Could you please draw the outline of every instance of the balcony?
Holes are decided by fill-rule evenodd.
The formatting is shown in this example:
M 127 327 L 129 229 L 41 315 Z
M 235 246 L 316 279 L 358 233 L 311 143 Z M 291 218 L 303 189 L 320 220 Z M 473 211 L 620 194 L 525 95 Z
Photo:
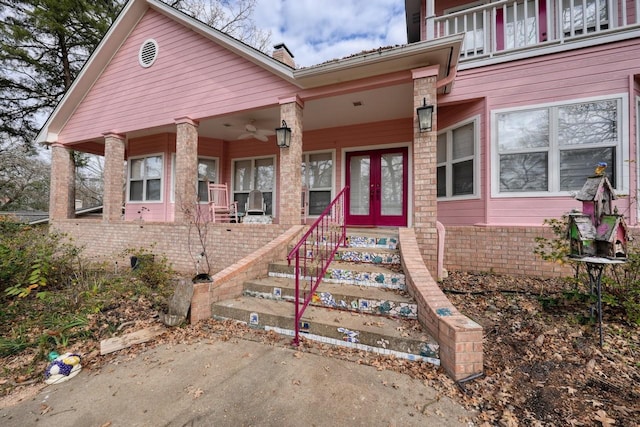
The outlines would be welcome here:
M 561 45 L 587 38 L 611 36 L 633 29 L 640 29 L 640 0 L 504 0 L 469 8 L 437 17 L 432 13 L 428 13 L 426 24 L 427 40 L 454 34 L 465 33 L 461 54 L 461 62 L 482 59 L 549 46 Z M 427 1 L 428 10 L 433 3 Z

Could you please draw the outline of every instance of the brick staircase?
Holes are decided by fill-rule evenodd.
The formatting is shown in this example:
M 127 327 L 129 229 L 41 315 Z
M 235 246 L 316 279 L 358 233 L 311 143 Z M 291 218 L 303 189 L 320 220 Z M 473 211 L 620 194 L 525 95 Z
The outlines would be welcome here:
M 325 275 L 301 321 L 302 338 L 330 344 L 355 348 L 412 360 L 422 360 L 439 365 L 438 344 L 420 325 L 417 319 L 417 305 L 406 293 L 405 277 L 400 264 L 400 254 L 398 248 L 398 231 L 394 229 L 356 229 L 347 231 L 347 246 L 340 248 Z M 294 269 L 284 260 L 269 264 L 268 276 L 244 282 L 242 297 L 221 301 L 212 305 L 213 318 L 238 320 L 256 327 L 292 336 L 294 327 L 294 304 L 295 280 Z

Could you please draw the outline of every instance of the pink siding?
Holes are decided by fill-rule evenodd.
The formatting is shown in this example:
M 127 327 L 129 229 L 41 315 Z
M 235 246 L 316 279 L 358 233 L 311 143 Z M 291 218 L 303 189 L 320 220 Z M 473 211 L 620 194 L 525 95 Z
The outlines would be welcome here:
M 628 76 L 638 71 L 638 63 L 636 57 L 640 42 L 632 40 L 588 49 L 584 49 L 498 65 L 459 71 L 451 94 L 442 97 L 439 102 L 443 104 L 484 97 L 490 98 L 490 107 L 494 109 L 526 105 L 617 93 L 628 92 Z
M 451 224 L 460 225 L 470 225 L 487 222 L 485 208 L 489 184 L 486 169 L 487 163 L 487 152 L 484 148 L 487 137 L 485 132 L 486 124 L 486 109 L 484 100 L 480 99 L 453 106 L 446 106 L 438 107 L 437 122 L 438 129 L 444 129 L 449 128 L 465 120 L 479 116 L 478 126 L 477 130 L 480 134 L 480 179 L 479 198 L 475 199 L 439 201 L 437 205 L 438 211 L 438 220 L 446 226 Z
M 278 97 L 292 94 L 293 88 L 270 73 L 153 10 L 149 10 L 117 53 L 60 134 L 60 141 L 66 143 L 102 137 L 103 132 L 115 130 L 121 133 L 174 123 L 174 119 L 185 116 L 196 119 L 278 103 Z M 142 68 L 138 63 L 138 52 L 142 43 L 149 38 L 155 39 L 160 47 L 157 61 L 150 68 Z
M 444 127 L 470 117 L 470 111 L 463 103 L 484 99 L 487 107 L 482 128 L 482 194 L 486 204 L 485 223 L 503 225 L 517 224 L 526 225 L 539 225 L 547 218 L 558 217 L 574 208 L 581 208 L 571 197 L 541 198 L 513 198 L 509 197 L 491 198 L 491 136 L 490 112 L 498 109 L 625 93 L 630 93 L 630 77 L 638 72 L 637 54 L 640 42 L 633 40 L 560 54 L 490 66 L 459 71 L 451 94 L 439 98 L 438 127 Z M 472 215 L 464 212 L 459 213 L 457 209 L 481 210 L 481 204 L 473 205 L 469 202 L 439 203 L 439 219 L 445 223 L 464 225 L 470 223 Z M 635 223 L 635 213 L 628 198 L 621 198 L 615 203 L 631 224 Z M 635 155 L 635 136 L 630 141 L 631 155 Z M 636 170 L 633 166 L 630 173 L 632 177 L 631 184 L 635 183 Z M 631 125 L 631 135 L 635 135 L 635 125 Z

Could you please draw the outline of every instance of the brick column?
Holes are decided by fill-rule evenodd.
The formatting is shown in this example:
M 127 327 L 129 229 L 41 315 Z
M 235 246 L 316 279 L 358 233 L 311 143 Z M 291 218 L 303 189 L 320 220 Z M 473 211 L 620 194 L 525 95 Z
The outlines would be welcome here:
M 417 242 L 426 265 L 429 270 L 435 273 L 437 268 L 437 233 L 436 229 L 437 213 L 437 181 L 436 177 L 437 153 L 437 109 L 434 109 L 432 130 L 427 132 L 420 132 L 416 110 L 426 100 L 427 105 L 432 105 L 436 106 L 437 102 L 436 84 L 437 80 L 438 66 L 413 70 L 414 92 L 413 100 L 414 106 L 414 130 L 413 149 L 414 201 L 413 224 L 415 229 Z
M 188 211 L 192 212 L 197 205 L 197 197 L 198 133 L 197 129 L 198 125 L 195 121 L 185 117 L 181 118 L 175 120 L 177 129 L 176 142 L 175 199 L 174 210 L 174 222 L 181 223 L 187 222 L 189 219 Z
M 297 97 L 294 97 L 280 100 L 280 104 L 281 120 L 284 120 L 289 128 L 291 128 L 291 143 L 289 148 L 285 148 L 279 149 L 280 154 L 279 173 L 279 203 L 277 212 L 279 224 L 290 225 L 299 225 L 301 222 L 301 194 L 302 188 L 301 177 L 303 114 L 303 102 Z
M 73 218 L 75 215 L 75 167 L 71 151 L 61 144 L 56 143 L 51 146 L 52 155 L 51 162 L 51 171 L 50 194 L 49 216 L 51 221 L 62 219 Z
M 122 219 L 122 209 L 124 201 L 124 195 L 123 191 L 125 183 L 124 161 L 125 159 L 125 141 L 124 137 L 115 133 L 104 133 L 104 139 L 105 146 L 104 179 L 103 212 L 103 221 L 108 222 L 117 221 Z

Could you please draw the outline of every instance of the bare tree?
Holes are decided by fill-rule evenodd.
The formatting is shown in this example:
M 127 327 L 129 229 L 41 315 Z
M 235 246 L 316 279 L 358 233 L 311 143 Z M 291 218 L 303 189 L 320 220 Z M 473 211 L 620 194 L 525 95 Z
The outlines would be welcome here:
M 270 44 L 271 32 L 261 29 L 257 26 L 253 16 L 256 4 L 256 0 L 239 0 L 235 1 L 205 0 L 173 0 L 166 3 L 200 20 L 208 25 L 221 31 L 261 51 L 266 51 Z
M 0 211 L 15 210 L 47 210 L 49 201 L 49 164 L 43 159 L 31 153 L 28 148 L 16 143 L 12 149 L 0 150 Z

